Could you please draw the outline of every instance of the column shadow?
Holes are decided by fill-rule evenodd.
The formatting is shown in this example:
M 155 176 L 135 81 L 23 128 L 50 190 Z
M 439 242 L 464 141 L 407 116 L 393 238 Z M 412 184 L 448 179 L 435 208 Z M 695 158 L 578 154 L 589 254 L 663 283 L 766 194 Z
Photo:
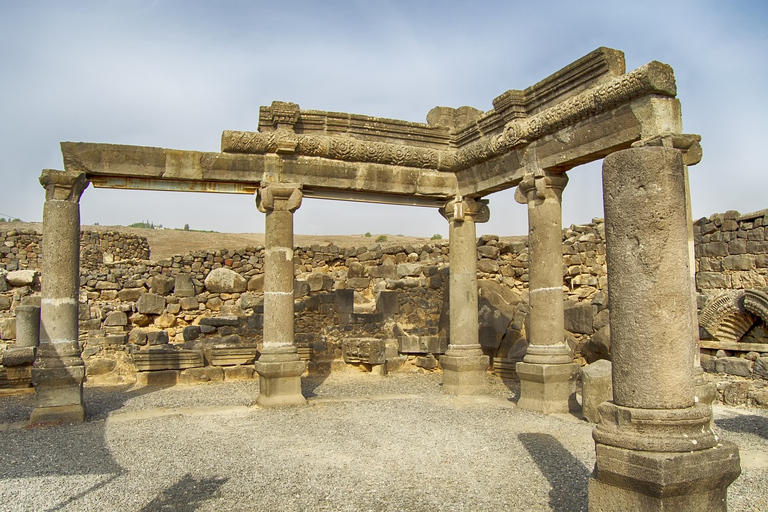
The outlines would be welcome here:
M 727 418 L 715 419 L 715 425 L 719 428 L 733 432 L 746 433 L 754 434 L 768 440 L 768 417 L 756 415 L 740 415 Z
M 140 510 L 144 512 L 169 511 L 191 511 L 196 510 L 207 501 L 213 499 L 220 488 L 227 482 L 229 478 L 222 478 L 198 479 L 189 474 L 185 474 L 179 481 L 166 489 Z
M 549 504 L 553 511 L 560 512 L 568 512 L 588 509 L 588 502 L 587 489 L 591 472 L 575 457 L 552 435 L 543 433 L 520 433 L 518 438 L 530 455 L 551 486 Z

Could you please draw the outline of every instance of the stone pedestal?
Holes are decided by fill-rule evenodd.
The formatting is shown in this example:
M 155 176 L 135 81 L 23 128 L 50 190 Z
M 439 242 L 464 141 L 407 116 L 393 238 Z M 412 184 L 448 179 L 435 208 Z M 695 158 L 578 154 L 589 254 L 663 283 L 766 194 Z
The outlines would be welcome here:
M 738 449 L 733 444 L 720 441 L 711 428 L 712 413 L 709 404 L 696 401 L 695 351 L 697 342 L 692 325 L 696 318 L 693 312 L 685 208 L 685 189 L 682 154 L 671 147 L 640 147 L 614 153 L 605 159 L 603 170 L 613 378 L 613 402 L 605 402 L 599 406 L 600 421 L 593 433 L 596 445 L 596 465 L 589 487 L 589 510 L 669 510 L 724 511 L 727 486 L 740 474 Z
M 301 376 L 306 369 L 306 362 L 301 360 L 294 344 L 294 313 L 293 212 L 301 205 L 302 195 L 297 185 L 271 184 L 259 190 L 257 204 L 260 211 L 266 213 L 265 230 L 264 327 L 264 338 L 261 356 L 254 366 L 260 378 L 260 393 L 257 399 L 257 404 L 264 407 L 299 405 L 305 404 L 306 400 L 301 391 Z
M 450 340 L 446 353 L 439 358 L 443 371 L 443 392 L 451 394 L 462 395 L 481 394 L 485 392 L 485 379 L 489 362 L 488 356 L 483 353 L 479 342 L 478 329 L 478 290 L 477 285 L 476 222 L 487 222 L 489 214 L 487 202 L 465 198 L 451 201 L 440 212 L 449 221 L 450 247 L 450 284 L 449 288 L 450 322 Z
M 578 365 L 573 363 L 571 352 L 564 339 L 564 325 L 561 200 L 562 192 L 568 181 L 567 175 L 560 173 L 551 173 L 538 170 L 525 178 L 516 192 L 516 200 L 528 205 L 529 237 L 529 295 L 528 346 L 524 360 L 516 365 L 516 370 L 521 382 L 521 397 L 517 405 L 521 408 L 546 413 L 567 413 L 575 407 L 575 384 L 579 369 Z
M 78 340 L 78 314 L 80 226 L 79 199 L 88 183 L 84 173 L 44 170 L 39 180 L 47 192 L 43 215 L 43 257 L 42 268 L 39 346 L 31 376 L 35 389 L 35 405 L 30 418 L 30 423 L 69 422 L 79 422 L 84 420 L 85 412 L 82 395 L 82 388 L 85 372 Z

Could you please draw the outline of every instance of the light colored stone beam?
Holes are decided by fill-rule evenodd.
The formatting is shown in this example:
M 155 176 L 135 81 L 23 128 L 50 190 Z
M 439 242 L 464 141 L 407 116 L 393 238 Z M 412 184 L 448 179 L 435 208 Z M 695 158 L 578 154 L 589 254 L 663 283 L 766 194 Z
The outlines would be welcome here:
M 177 150 L 152 147 L 76 142 L 61 142 L 61 148 L 66 171 L 84 172 L 89 178 L 106 177 L 149 178 L 188 181 L 216 181 L 237 182 L 258 184 L 264 171 L 264 157 L 257 155 L 237 155 L 206 152 Z

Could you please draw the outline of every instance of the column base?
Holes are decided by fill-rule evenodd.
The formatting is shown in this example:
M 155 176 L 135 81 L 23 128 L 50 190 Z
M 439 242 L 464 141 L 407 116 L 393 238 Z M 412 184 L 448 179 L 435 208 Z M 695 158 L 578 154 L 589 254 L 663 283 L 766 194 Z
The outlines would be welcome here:
M 458 395 L 475 395 L 487 393 L 486 375 L 489 364 L 489 357 L 483 354 L 479 348 L 475 350 L 453 350 L 449 347 L 445 355 L 440 356 L 439 361 L 443 371 L 443 393 Z
M 517 404 L 519 408 L 549 414 L 574 412 L 579 409 L 575 399 L 576 385 L 576 380 L 579 370 L 579 365 L 574 363 L 560 364 L 543 364 L 520 362 L 516 364 L 516 371 L 521 381 L 521 396 Z
M 273 407 L 305 405 L 306 401 L 301 389 L 301 376 L 306 369 L 306 362 L 299 359 L 295 347 L 289 347 L 294 350 L 284 350 L 274 353 L 267 352 L 262 354 L 261 358 L 255 364 L 255 368 L 260 378 L 260 392 L 256 401 L 257 405 L 264 407 Z
M 589 484 L 589 511 L 596 512 L 621 510 L 634 511 L 694 511 L 713 512 L 726 510 L 727 487 L 740 475 L 738 448 L 731 443 L 724 442 L 710 449 L 688 452 L 647 452 L 630 450 L 596 443 L 596 466 Z
M 84 366 L 71 366 L 67 367 L 41 368 L 31 368 L 31 379 L 35 389 L 35 405 L 30 417 L 30 423 L 72 423 L 84 421 L 85 411 L 83 400 L 83 382 L 85 374 Z
M 84 422 L 85 418 L 85 406 L 81 404 L 79 405 L 58 406 L 46 407 L 35 407 L 30 416 L 30 425 L 52 425 L 78 423 Z

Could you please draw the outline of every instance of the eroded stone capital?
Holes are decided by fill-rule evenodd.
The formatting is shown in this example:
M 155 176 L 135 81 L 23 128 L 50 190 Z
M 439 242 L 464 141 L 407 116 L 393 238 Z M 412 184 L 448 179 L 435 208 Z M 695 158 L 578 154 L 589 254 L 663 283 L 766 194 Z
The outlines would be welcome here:
M 568 176 L 564 173 L 557 173 L 540 170 L 527 175 L 518 186 L 515 193 L 515 198 L 518 203 L 526 204 L 531 201 L 542 200 L 555 197 L 559 203 L 562 198 L 562 193 L 569 180 Z
M 695 165 L 700 162 L 703 154 L 702 148 L 700 144 L 701 136 L 697 134 L 662 133 L 658 135 L 632 143 L 632 147 L 636 147 L 659 146 L 677 149 L 683 154 L 683 164 L 690 166 Z
M 53 200 L 59 200 L 78 203 L 83 192 L 89 186 L 89 181 L 84 172 L 74 171 L 64 171 L 45 169 L 40 176 L 39 181 L 46 191 L 46 201 Z
M 439 209 L 440 214 L 449 222 L 462 222 L 466 220 L 470 220 L 476 223 L 482 223 L 487 222 L 490 218 L 490 211 L 488 205 L 488 200 L 463 197 L 459 197 L 449 202 L 443 207 Z
M 266 213 L 269 211 L 288 211 L 292 212 L 299 208 L 301 205 L 303 195 L 301 191 L 301 185 L 295 184 L 281 184 L 270 184 L 259 189 L 256 199 L 257 207 L 261 212 Z

